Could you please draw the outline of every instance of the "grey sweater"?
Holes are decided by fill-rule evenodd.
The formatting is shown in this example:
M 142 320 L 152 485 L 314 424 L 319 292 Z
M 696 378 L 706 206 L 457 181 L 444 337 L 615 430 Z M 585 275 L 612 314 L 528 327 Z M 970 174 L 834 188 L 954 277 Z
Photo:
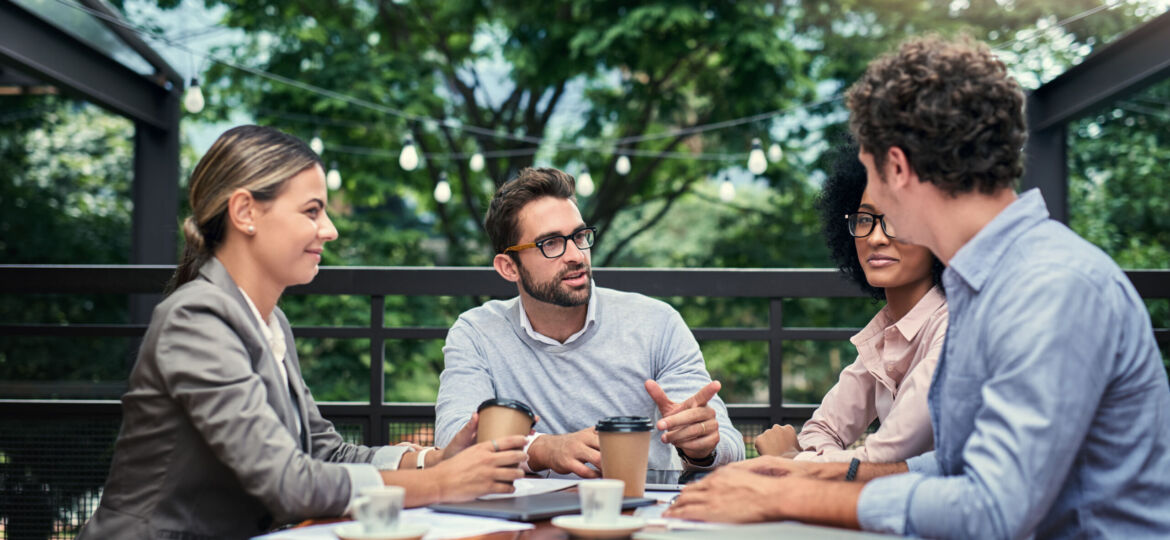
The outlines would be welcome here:
M 436 408 L 436 443 L 441 446 L 449 442 L 482 401 L 495 397 L 520 400 L 530 405 L 542 420 L 535 428 L 540 433 L 567 434 L 592 426 L 602 417 L 626 415 L 660 418 L 657 407 L 644 388 L 645 379 L 655 379 L 673 401 L 683 401 L 711 381 L 698 345 L 679 314 L 666 303 L 641 295 L 596 287 L 595 322 L 580 336 L 566 345 L 552 345 L 533 340 L 521 326 L 519 298 L 492 301 L 463 313 L 448 333 L 444 350 L 445 368 L 441 375 Z M 731 424 L 724 403 L 717 397 L 708 403 L 716 411 L 721 437 L 717 450 L 716 465 L 744 459 L 745 450 L 743 437 Z M 649 469 L 681 469 L 681 463 L 672 447 L 660 441 L 660 432 L 654 431 L 649 459 Z

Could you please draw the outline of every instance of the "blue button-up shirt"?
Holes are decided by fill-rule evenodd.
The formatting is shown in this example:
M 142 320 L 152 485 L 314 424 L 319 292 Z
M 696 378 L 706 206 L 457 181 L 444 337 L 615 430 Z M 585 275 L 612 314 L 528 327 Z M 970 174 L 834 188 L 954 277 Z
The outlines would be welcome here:
M 987 538 L 1051 537 L 1170 538 L 1170 387 L 1156 347 L 1147 310 L 1126 276 L 1108 256 L 1051 218 L 1037 189 L 1023 194 L 958 251 L 943 275 L 950 311 L 950 326 L 928 398 L 937 450 L 909 461 L 910 473 L 871 480 L 862 491 L 857 516 L 865 529 L 926 537 Z

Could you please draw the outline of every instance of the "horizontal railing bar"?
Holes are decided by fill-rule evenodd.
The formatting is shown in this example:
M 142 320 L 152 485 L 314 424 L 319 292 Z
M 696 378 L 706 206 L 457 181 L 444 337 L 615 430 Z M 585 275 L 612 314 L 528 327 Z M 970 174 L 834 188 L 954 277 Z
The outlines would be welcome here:
M 743 297 L 765 298 L 779 297 L 796 298 L 862 297 L 863 293 L 834 269 L 600 268 L 593 270 L 599 285 L 644 293 L 653 296 Z M 289 294 L 334 294 L 432 296 L 516 296 L 516 286 L 502 279 L 489 267 L 324 267 L 311 284 L 290 288 Z M 174 270 L 172 265 L 0 265 L 0 294 L 128 294 L 161 292 Z M 1130 270 L 1125 272 L 1143 298 L 1170 298 L 1170 270 Z
M 122 413 L 120 400 L 0 399 L 0 417 L 11 418 L 58 418 L 70 416 L 120 417 Z M 375 415 L 381 416 L 390 421 L 434 421 L 434 403 L 389 403 L 378 405 L 371 405 L 367 403 L 333 402 L 324 402 L 317 404 L 323 415 L 329 418 L 339 418 L 360 419 Z M 769 421 L 769 406 L 760 404 L 728 404 L 728 412 L 734 421 Z M 814 404 L 786 404 L 781 408 L 784 418 L 807 419 L 818 406 Z
M 0 336 L 18 336 L 35 337 L 39 336 L 64 337 L 138 337 L 145 335 L 147 325 L 119 324 L 9 324 L 0 326 Z
M 373 339 L 379 337 L 385 339 L 445 339 L 449 329 L 438 327 L 420 327 L 374 328 L 358 326 L 297 326 L 292 329 L 297 338 Z M 88 324 L 19 324 L 15 325 L 0 325 L 0 336 L 104 337 L 142 337 L 146 330 L 146 325 Z M 695 328 L 691 330 L 698 340 L 755 341 L 768 341 L 773 336 L 768 328 Z M 782 340 L 846 340 L 856 333 L 859 329 L 815 328 L 785 328 L 775 334 Z

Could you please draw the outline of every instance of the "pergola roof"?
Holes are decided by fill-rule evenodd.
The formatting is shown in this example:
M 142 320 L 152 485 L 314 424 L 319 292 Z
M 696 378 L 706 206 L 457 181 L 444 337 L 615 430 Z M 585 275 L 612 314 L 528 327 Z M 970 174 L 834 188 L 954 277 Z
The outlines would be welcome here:
M 1040 187 L 1053 219 L 1068 223 L 1068 207 L 1067 124 L 1125 96 L 1139 91 L 1170 76 L 1170 11 L 1147 22 L 1092 53 L 1083 61 L 1029 94 L 1026 106 L 1029 134 L 1025 153 L 1027 161 L 1023 187 Z

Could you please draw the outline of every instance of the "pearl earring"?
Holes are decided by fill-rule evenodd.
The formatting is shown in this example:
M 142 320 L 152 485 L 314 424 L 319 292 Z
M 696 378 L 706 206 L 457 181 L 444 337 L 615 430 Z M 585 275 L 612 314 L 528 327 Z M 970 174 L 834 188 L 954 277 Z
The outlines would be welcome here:
M 255 228 L 253 225 L 249 225 L 247 228 L 248 233 L 250 234 L 254 234 L 255 232 Z

